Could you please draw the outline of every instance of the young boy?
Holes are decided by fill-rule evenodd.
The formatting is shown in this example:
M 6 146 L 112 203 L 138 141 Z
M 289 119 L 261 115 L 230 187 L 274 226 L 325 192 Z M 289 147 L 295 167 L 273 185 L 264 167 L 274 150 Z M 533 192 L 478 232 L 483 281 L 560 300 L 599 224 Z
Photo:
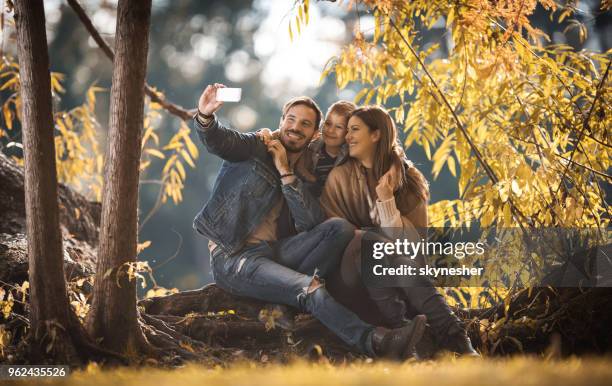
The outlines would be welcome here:
M 352 111 L 356 109 L 356 105 L 350 101 L 340 100 L 329 107 L 326 114 L 324 122 L 322 126 L 322 137 L 310 143 L 309 148 L 312 152 L 312 166 L 308 169 L 313 171 L 316 179 L 317 187 L 316 195 L 319 196 L 322 191 L 323 187 L 332 168 L 344 162 L 348 156 L 348 148 L 345 141 L 347 130 L 348 117 Z

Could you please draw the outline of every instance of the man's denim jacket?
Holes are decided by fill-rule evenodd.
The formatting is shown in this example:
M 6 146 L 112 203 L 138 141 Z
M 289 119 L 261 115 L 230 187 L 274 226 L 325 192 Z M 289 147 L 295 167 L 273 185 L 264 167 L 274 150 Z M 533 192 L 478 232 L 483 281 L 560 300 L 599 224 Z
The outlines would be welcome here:
M 263 142 L 257 138 L 256 133 L 241 133 L 223 126 L 216 117 L 207 127 L 203 127 L 198 120 L 194 118 L 194 125 L 201 140 L 209 152 L 221 157 L 224 161 L 216 179 L 211 197 L 194 219 L 194 229 L 217 244 L 226 254 L 231 255 L 241 250 L 249 235 L 262 221 L 283 194 L 294 220 L 297 232 L 307 231 L 324 221 L 325 217 L 317 200 L 304 189 L 302 180 L 298 177 L 293 184 L 283 185 L 272 158 Z

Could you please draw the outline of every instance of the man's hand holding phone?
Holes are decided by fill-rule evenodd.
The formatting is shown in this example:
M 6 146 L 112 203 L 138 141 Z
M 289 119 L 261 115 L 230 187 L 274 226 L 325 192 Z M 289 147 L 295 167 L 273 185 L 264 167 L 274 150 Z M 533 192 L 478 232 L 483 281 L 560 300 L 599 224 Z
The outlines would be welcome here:
M 199 114 L 205 117 L 210 117 L 223 106 L 223 101 L 217 101 L 217 90 L 227 87 L 222 84 L 216 83 L 213 85 L 208 85 L 204 90 L 199 99 L 198 106 L 198 110 Z

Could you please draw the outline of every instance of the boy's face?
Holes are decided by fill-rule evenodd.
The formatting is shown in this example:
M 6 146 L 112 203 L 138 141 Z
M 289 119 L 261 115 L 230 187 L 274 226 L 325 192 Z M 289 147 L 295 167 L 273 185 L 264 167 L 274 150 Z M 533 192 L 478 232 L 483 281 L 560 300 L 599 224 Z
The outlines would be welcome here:
M 337 147 L 342 146 L 345 142 L 345 138 L 347 131 L 347 119 L 342 115 L 334 113 L 331 113 L 326 116 L 324 123 L 322 132 L 324 141 L 326 146 Z

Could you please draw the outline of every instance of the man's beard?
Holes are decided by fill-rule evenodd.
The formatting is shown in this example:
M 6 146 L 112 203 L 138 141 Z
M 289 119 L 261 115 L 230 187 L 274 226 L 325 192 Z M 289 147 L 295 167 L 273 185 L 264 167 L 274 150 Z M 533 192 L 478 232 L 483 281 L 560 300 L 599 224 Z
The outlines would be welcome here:
M 308 144 L 309 141 L 306 141 L 301 147 L 297 147 L 293 145 L 286 142 L 285 143 L 285 139 L 284 135 L 286 134 L 284 134 L 280 136 L 280 140 L 283 145 L 287 151 L 287 152 L 294 153 L 298 153 L 304 150 Z

